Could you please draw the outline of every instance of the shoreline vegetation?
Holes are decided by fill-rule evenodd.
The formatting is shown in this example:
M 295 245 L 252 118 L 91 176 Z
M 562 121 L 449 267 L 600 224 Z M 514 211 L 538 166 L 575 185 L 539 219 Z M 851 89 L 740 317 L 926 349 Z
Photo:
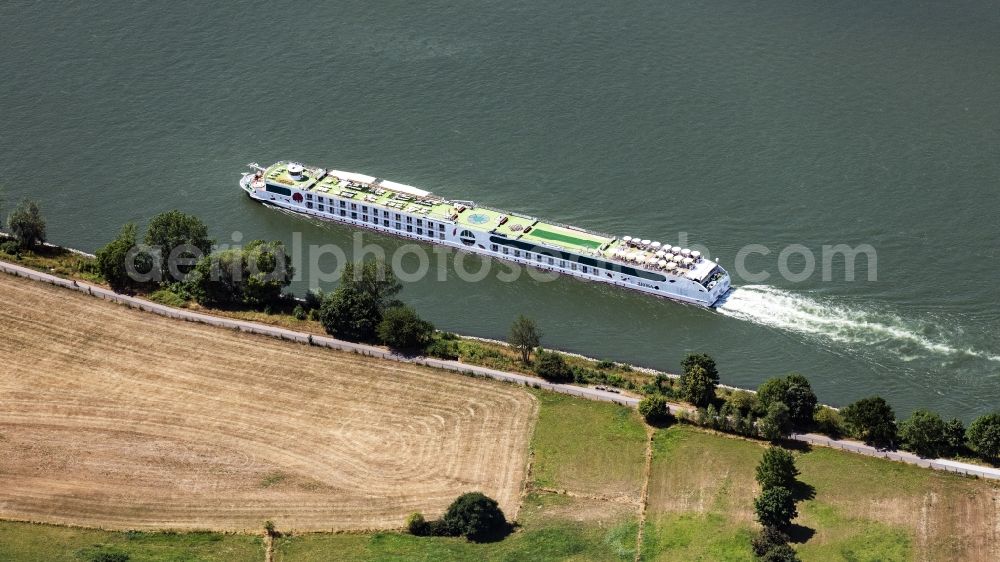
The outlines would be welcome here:
M 685 425 L 655 419 L 656 408 L 642 410 L 526 388 L 542 405 L 531 438 L 528 471 L 511 535 L 495 542 L 475 543 L 460 537 L 415 536 L 401 529 L 331 533 L 282 532 L 280 523 L 257 534 L 228 534 L 215 532 L 111 531 L 23 522 L 0 521 L 0 557 L 33 562 L 212 560 L 230 562 L 249 560 L 300 561 L 339 559 L 362 560 L 443 559 L 456 560 L 635 560 L 754 560 L 755 551 L 783 553 L 785 560 L 894 560 L 935 559 L 991 560 L 996 544 L 993 503 L 998 496 L 997 483 L 938 472 L 894 462 L 778 440 L 793 456 L 801 475 L 789 484 L 796 504 L 779 521 L 777 532 L 762 531 L 756 521 L 762 514 L 753 497 L 763 497 L 761 485 L 754 482 L 754 470 L 767 450 L 767 440 L 734 437 L 734 418 L 721 415 L 721 407 L 739 405 L 750 396 L 769 403 L 766 413 L 777 412 L 768 423 L 798 417 L 811 401 L 798 377 L 780 377 L 754 393 L 704 393 L 718 375 L 709 356 L 691 356 L 683 362 L 685 383 L 671 382 L 671 399 L 708 400 L 707 405 Z M 69 278 L 83 280 L 90 266 L 57 249 L 50 255 L 43 249 L 39 255 L 21 255 L 44 273 L 69 272 Z M 698 424 L 710 428 L 726 422 L 729 434 L 693 427 Z M 499 343 L 493 345 L 519 362 L 518 352 Z M 663 391 L 653 393 L 654 401 L 665 400 Z M 880 412 L 880 403 L 866 411 Z
M 593 387 L 631 397 L 664 404 L 646 419 L 653 424 L 675 414 L 686 422 L 737 435 L 778 442 L 794 432 L 814 432 L 836 439 L 849 436 L 885 451 L 903 449 L 927 458 L 949 458 L 996 468 L 1000 454 L 1000 414 L 987 414 L 973 421 L 968 430 L 958 418 L 946 422 L 933 412 L 918 409 L 908 420 L 896 420 L 892 407 L 879 397 L 868 397 L 841 409 L 819 403 L 806 378 L 798 374 L 768 379 L 756 391 L 721 385 L 714 361 L 706 355 L 688 355 L 680 375 L 540 347 L 541 337 L 534 320 L 518 317 L 507 342 L 440 332 L 395 298 L 403 287 L 386 268 L 375 262 L 348 265 L 336 290 L 311 292 L 300 299 L 282 291 L 291 281 L 292 267 L 279 242 L 252 241 L 246 250 L 229 250 L 221 255 L 208 253 L 188 272 L 188 279 L 141 284 L 127 279 L 108 282 L 124 271 L 125 250 L 136 244 L 136 227 L 126 224 L 118 238 L 93 255 L 44 242 L 44 235 L 26 244 L 8 234 L 0 247 L 0 257 L 33 269 L 71 279 L 77 279 L 141 297 L 166 306 L 344 339 L 414 356 L 425 356 L 542 378 L 550 382 Z M 171 210 L 152 219 L 145 243 L 168 248 L 186 244 L 210 250 L 207 228 L 195 217 Z M 208 272 L 217 265 L 256 259 L 264 271 L 277 269 L 277 257 L 285 257 L 284 274 L 279 279 L 257 284 L 253 291 L 228 283 L 208 282 Z M 514 340 L 516 327 L 525 321 L 532 332 L 525 345 Z M 698 408 L 693 415 L 669 406 L 669 402 L 683 402 Z M 358 325 L 357 318 L 367 318 L 365 325 Z

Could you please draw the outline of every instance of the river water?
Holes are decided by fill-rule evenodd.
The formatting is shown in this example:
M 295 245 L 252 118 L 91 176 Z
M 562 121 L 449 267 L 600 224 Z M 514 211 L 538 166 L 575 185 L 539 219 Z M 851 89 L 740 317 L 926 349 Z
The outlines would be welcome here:
M 572 279 L 465 282 L 451 269 L 407 284 L 402 297 L 443 330 L 499 338 L 519 312 L 539 319 L 547 346 L 674 371 L 686 351 L 706 351 L 718 359 L 724 383 L 753 387 L 769 376 L 795 371 L 809 375 L 822 401 L 840 405 L 875 392 L 890 400 L 901 415 L 922 406 L 967 420 L 1000 406 L 1000 303 L 997 298 L 997 226 L 1000 209 L 1000 10 L 994 2 L 622 2 L 504 3 L 310 2 L 271 1 L 242 3 L 75 3 L 61 7 L 23 2 L 0 3 L 0 159 L 6 211 L 23 196 L 40 202 L 54 242 L 94 251 L 123 224 L 176 208 L 202 216 L 219 242 L 264 238 L 351 247 L 351 230 L 311 223 L 255 205 L 240 194 L 235 183 L 245 163 L 292 159 L 367 173 L 431 189 L 437 193 L 610 233 L 701 245 L 732 272 L 743 248 L 771 251 L 746 258 L 744 270 L 770 276 L 735 276 L 738 287 L 718 313 Z M 832 260 L 824 281 L 822 247 L 869 244 L 877 253 L 874 281 L 863 258 L 850 282 L 842 258 Z M 780 273 L 779 252 L 795 243 L 815 256 L 816 272 L 799 280 Z M 793 274 L 809 264 L 800 250 L 788 262 Z M 368 235 L 391 254 L 403 242 Z M 293 288 L 304 291 L 310 267 L 299 263 L 303 278 Z

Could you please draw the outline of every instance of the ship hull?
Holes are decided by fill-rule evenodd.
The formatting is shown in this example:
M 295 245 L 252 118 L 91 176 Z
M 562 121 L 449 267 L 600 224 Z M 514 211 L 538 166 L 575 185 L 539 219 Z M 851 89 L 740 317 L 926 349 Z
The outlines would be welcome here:
M 253 188 L 253 175 L 247 174 L 240 179 L 240 186 L 250 198 L 264 204 L 306 217 L 386 234 L 403 239 L 448 247 L 486 257 L 592 282 L 602 283 L 701 307 L 712 308 L 730 289 L 728 275 L 709 292 L 697 282 L 679 277 L 673 280 L 653 281 L 619 272 L 583 273 L 589 269 L 569 260 L 553 259 L 548 255 L 520 251 L 507 246 L 509 241 L 487 235 L 471 244 L 459 237 L 460 228 L 450 224 L 442 230 L 435 230 L 433 236 L 397 228 L 401 223 L 373 221 L 339 214 L 331 207 L 329 212 L 305 208 L 298 202 L 289 197 L 276 196 L 272 193 Z

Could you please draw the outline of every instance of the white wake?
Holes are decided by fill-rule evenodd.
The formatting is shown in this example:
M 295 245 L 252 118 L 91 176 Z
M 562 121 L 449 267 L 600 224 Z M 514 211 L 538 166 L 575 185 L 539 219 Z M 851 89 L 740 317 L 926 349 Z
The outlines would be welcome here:
M 717 310 L 724 315 L 768 326 L 855 346 L 879 346 L 893 351 L 903 359 L 914 358 L 914 355 L 969 356 L 1000 362 L 1000 355 L 990 353 L 958 345 L 954 341 L 961 333 L 933 321 L 911 321 L 894 314 L 820 301 L 807 296 L 763 285 L 751 285 L 734 288 Z

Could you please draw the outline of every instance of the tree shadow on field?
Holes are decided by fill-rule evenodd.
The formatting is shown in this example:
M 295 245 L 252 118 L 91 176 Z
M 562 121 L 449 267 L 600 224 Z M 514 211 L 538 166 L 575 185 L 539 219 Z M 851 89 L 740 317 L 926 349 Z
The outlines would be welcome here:
M 783 448 L 801 453 L 807 453 L 812 451 L 812 447 L 809 443 L 801 441 L 786 439 L 787 440 L 782 440 L 780 444 Z
M 792 484 L 792 485 L 790 490 L 796 502 L 814 499 L 816 495 L 814 486 L 796 479 Z
M 787 528 L 786 533 L 789 538 L 789 542 L 798 544 L 802 544 L 808 541 L 814 536 L 816 531 L 814 529 L 798 524 L 792 524 Z
M 468 537 L 469 542 L 482 543 L 493 543 L 501 541 L 514 532 L 518 525 L 515 523 L 508 523 L 488 533 L 478 535 L 474 537 Z

